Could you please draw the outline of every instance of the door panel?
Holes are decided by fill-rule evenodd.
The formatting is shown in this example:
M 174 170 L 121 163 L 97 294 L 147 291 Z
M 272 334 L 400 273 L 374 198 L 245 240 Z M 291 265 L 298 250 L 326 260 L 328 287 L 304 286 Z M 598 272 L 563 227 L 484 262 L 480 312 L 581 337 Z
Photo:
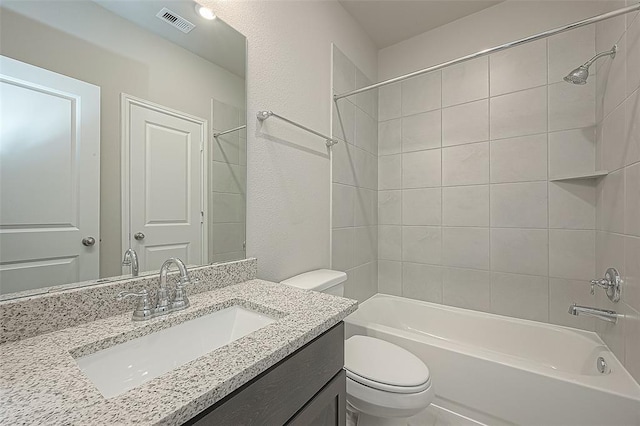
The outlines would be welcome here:
M 132 103 L 129 108 L 128 120 L 130 157 L 129 176 L 130 197 L 129 202 L 130 227 L 129 236 L 139 233 L 145 234 L 143 240 L 129 237 L 131 246 L 139 253 L 140 271 L 157 270 L 168 257 L 178 257 L 188 264 L 202 264 L 205 259 L 203 252 L 203 226 L 202 219 L 203 181 L 202 146 L 206 132 L 206 122 L 154 105 L 146 105 L 142 103 Z
M 0 283 L 0 294 L 99 278 L 99 143 L 100 90 L 96 86 L 24 63 L 0 56 Z M 82 245 L 82 238 L 93 235 L 97 242 L 92 248 Z

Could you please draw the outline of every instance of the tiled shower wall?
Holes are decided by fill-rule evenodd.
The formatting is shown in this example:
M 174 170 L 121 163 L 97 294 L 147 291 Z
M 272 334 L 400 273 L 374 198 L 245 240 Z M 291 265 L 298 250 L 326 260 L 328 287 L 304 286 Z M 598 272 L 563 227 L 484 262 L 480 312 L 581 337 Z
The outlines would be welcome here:
M 245 214 L 246 198 L 246 128 L 212 139 L 212 148 L 210 153 L 209 210 L 209 261 L 213 263 L 243 259 L 246 257 L 244 245 L 246 224 Z M 217 100 L 212 99 L 212 133 L 225 131 L 246 124 L 246 112 L 240 109 Z
M 640 17 L 635 13 L 598 23 L 596 29 L 596 46 L 598 50 L 609 50 L 614 43 L 618 45 L 618 52 L 614 60 L 599 61 L 596 85 L 598 143 L 597 158 L 598 167 L 610 173 L 598 183 L 597 203 L 596 274 L 602 277 L 607 267 L 615 267 L 624 278 L 622 300 L 618 303 L 611 303 L 601 290 L 597 290 L 597 307 L 614 310 L 624 315 L 615 325 L 602 322 L 596 323 L 596 330 L 634 377 L 640 382 Z M 611 9 L 624 7 L 624 1 L 610 4 Z
M 348 277 L 345 287 L 345 296 L 363 301 L 377 292 L 377 202 L 377 170 L 378 166 L 377 151 L 377 92 L 372 91 L 333 103 L 333 136 L 341 141 L 332 147 L 332 269 L 347 271 Z M 372 83 L 337 47 L 333 46 L 333 93 L 341 93 Z
M 596 78 L 583 87 L 564 83 L 561 78 L 595 54 L 595 27 L 591 26 L 512 49 L 379 89 L 379 193 L 378 259 L 380 292 L 511 316 L 584 328 L 594 330 L 595 320 L 567 314 L 570 303 L 593 305 L 596 299 L 590 295 L 588 281 L 595 276 L 596 226 L 596 180 L 556 181 L 552 179 L 594 172 L 596 164 Z

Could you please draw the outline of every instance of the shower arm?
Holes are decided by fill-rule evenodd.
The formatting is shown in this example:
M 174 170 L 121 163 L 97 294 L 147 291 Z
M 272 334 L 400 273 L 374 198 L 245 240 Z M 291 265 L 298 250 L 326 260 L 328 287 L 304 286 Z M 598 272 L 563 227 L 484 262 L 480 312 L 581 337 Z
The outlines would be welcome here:
M 582 67 L 588 68 L 598 59 L 605 56 L 610 56 L 612 59 L 616 57 L 615 56 L 617 51 L 617 45 L 614 45 L 611 50 L 599 53 L 582 65 Z

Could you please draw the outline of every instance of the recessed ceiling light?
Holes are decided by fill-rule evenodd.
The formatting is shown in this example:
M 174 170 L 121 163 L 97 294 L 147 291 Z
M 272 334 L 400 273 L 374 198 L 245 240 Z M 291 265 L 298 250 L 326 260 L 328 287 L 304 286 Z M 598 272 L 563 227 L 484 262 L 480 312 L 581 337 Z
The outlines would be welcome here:
M 216 19 L 216 16 L 212 10 L 199 4 L 196 4 L 195 7 L 196 12 L 203 18 L 208 20 L 212 20 Z

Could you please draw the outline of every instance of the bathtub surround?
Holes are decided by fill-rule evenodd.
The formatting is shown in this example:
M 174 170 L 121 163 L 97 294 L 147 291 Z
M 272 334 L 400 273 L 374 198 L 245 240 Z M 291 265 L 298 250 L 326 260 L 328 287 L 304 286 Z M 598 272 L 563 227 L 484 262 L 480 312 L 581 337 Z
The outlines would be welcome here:
M 595 319 L 572 317 L 567 312 L 570 303 L 595 306 L 595 297 L 590 295 L 588 280 L 605 272 L 596 270 L 596 179 L 554 180 L 564 177 L 596 172 L 596 71 L 584 87 L 563 83 L 564 75 L 596 54 L 596 27 L 591 25 L 379 89 L 379 292 L 398 295 L 511 316 L 594 330 Z M 379 72 L 381 80 L 474 52 L 475 43 L 485 48 L 604 12 L 606 4 L 588 2 L 575 9 L 569 2 L 540 3 L 533 11 L 527 3 L 506 2 L 380 51 Z M 487 24 L 500 18 L 501 22 L 520 22 L 523 14 L 531 17 L 519 28 L 504 26 L 486 32 Z
M 345 285 L 345 295 L 362 301 L 377 293 L 378 285 L 377 261 L 378 257 L 378 208 L 378 133 L 377 118 L 378 112 L 377 91 L 372 91 L 332 104 L 333 117 L 332 136 L 341 141 L 332 147 L 332 269 L 348 272 L 348 280 Z M 337 46 L 333 45 L 333 93 L 341 93 L 371 84 L 371 82 Z
M 595 273 L 595 182 L 586 180 L 571 182 L 548 182 L 556 176 L 595 171 L 595 79 L 584 86 L 569 86 L 553 70 L 566 60 L 550 53 L 559 49 L 582 50 L 587 58 L 595 49 L 595 29 L 591 27 L 532 43 L 415 78 L 419 83 L 407 81 L 380 90 L 379 105 L 396 102 L 400 105 L 392 115 L 381 115 L 380 128 L 393 126 L 394 133 L 388 132 L 383 136 L 400 142 L 393 149 L 380 153 L 379 196 L 379 260 L 381 292 L 528 319 L 593 329 L 594 319 L 573 318 L 566 314 L 568 304 L 575 298 L 589 305 L 595 299 L 589 296 L 587 283 Z M 585 281 L 582 295 L 572 281 Z M 422 109 L 406 109 L 411 104 L 422 104 Z M 573 165 L 563 161 L 567 157 L 572 158 Z
M 125 313 L 132 312 L 137 302 L 133 300 L 117 300 L 116 296 L 120 291 L 139 292 L 145 288 L 150 292 L 159 287 L 159 277 L 157 273 L 143 277 L 73 289 L 66 289 L 66 286 L 52 287 L 49 293 L 0 302 L 0 344 L 24 339 Z M 248 259 L 234 262 L 190 268 L 189 273 L 192 283 L 186 290 L 189 296 L 254 279 L 256 277 L 257 259 Z M 169 275 L 177 275 L 176 271 Z
M 212 290 L 192 295 L 190 308 L 167 317 L 140 323 L 133 322 L 129 312 L 27 339 L 0 345 L 2 362 L 3 398 L 0 424 L 140 424 L 183 424 L 331 328 L 356 309 L 356 301 L 319 293 L 300 290 L 274 283 L 258 280 L 239 282 L 213 280 L 202 276 L 201 284 Z M 239 305 L 270 315 L 275 314 L 275 322 L 214 351 L 120 395 L 106 399 L 79 369 L 74 357 L 87 354 L 229 306 Z
M 597 187 L 596 234 L 596 271 L 599 278 L 608 267 L 616 267 L 624 279 L 620 303 L 612 303 L 601 290 L 597 292 L 596 307 L 613 310 L 623 315 L 615 326 L 597 322 L 595 329 L 636 380 L 640 382 L 640 76 L 640 17 L 635 13 L 597 24 L 596 30 L 596 45 L 598 49 L 615 43 L 619 46 L 616 58 L 598 64 L 596 83 L 597 142 L 596 159 L 599 169 L 607 170 L 609 174 L 600 180 Z M 618 1 L 610 4 L 610 8 L 622 7 L 625 3 Z

